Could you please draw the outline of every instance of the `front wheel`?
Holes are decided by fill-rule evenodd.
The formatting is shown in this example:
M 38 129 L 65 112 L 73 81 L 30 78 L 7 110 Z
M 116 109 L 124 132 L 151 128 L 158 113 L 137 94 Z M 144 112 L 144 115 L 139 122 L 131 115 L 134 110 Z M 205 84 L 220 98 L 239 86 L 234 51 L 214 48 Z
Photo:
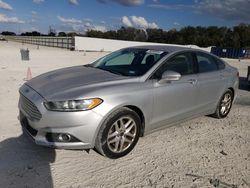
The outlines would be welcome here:
M 229 113 L 231 109 L 233 100 L 233 94 L 231 90 L 227 90 L 223 95 L 221 98 L 216 110 L 217 111 L 213 114 L 211 115 L 214 117 L 221 119 L 221 118 L 225 118 Z
M 137 113 L 130 109 L 125 107 L 124 107 L 111 114 L 105 121 L 101 127 L 97 137 L 95 147 L 98 151 L 100 153 L 103 155 L 113 159 L 118 158 L 124 156 L 130 152 L 134 147 L 138 141 L 140 133 L 141 120 Z

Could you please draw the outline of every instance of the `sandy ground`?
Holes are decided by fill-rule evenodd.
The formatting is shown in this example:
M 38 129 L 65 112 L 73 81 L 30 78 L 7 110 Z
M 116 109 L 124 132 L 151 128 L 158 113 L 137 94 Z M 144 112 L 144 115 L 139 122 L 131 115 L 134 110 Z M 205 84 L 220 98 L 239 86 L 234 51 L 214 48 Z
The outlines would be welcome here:
M 250 188 L 250 93 L 247 89 L 245 81 L 247 66 L 250 66 L 250 60 L 226 60 L 240 70 L 241 82 L 240 88 L 236 102 L 227 118 L 220 120 L 207 117 L 201 117 L 187 122 L 149 135 L 140 139 L 134 150 L 128 155 L 120 159 L 112 160 L 103 157 L 92 150 L 88 153 L 83 151 L 55 150 L 34 145 L 21 131 L 20 125 L 17 119 L 18 88 L 23 84 L 29 66 L 33 77 L 50 70 L 68 66 L 90 63 L 105 53 L 90 53 L 76 52 L 60 49 L 33 46 L 10 42 L 9 43 L 0 41 L 0 165 L 0 187 L 70 187 L 74 188 L 83 187 L 163 187 L 176 188 L 185 187 L 189 188 L 214 187 L 211 183 L 217 183 L 208 181 L 216 179 L 231 185 L 223 187 L 229 187 L 233 184 L 241 188 Z M 21 61 L 20 54 L 20 48 L 26 48 L 30 48 L 30 61 Z

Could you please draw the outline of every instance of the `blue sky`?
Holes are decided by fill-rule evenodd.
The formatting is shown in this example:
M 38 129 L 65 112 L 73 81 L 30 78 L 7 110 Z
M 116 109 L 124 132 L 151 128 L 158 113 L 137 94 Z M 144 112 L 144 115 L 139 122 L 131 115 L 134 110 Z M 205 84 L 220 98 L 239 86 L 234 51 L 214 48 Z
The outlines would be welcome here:
M 83 33 L 89 29 L 101 30 L 102 31 L 113 29 L 117 29 L 122 26 L 129 27 L 127 26 L 145 29 L 148 28 L 160 28 L 167 30 L 174 28 L 179 28 L 190 25 L 193 26 L 226 26 L 230 27 L 243 22 L 248 24 L 250 20 L 250 0 L 0 0 L 0 32 L 6 30 L 14 31 L 18 33 L 28 31 L 36 30 L 46 34 L 50 26 L 58 32 L 63 31 L 68 32 L 73 31 Z

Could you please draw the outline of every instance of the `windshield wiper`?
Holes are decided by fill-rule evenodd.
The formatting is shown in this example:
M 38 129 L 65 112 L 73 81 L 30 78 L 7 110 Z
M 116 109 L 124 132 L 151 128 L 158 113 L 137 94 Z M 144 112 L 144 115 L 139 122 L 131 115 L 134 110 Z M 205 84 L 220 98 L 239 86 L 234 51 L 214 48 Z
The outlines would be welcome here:
M 111 70 L 107 70 L 107 71 L 112 73 L 115 74 L 123 76 L 125 76 L 125 75 L 119 72 Z
M 86 67 L 89 67 L 94 68 L 92 64 L 87 64 L 82 66 Z
M 94 67 L 100 69 L 101 70 L 109 72 L 113 74 L 124 76 L 126 76 L 126 75 L 120 72 L 108 69 L 106 69 L 99 67 Z

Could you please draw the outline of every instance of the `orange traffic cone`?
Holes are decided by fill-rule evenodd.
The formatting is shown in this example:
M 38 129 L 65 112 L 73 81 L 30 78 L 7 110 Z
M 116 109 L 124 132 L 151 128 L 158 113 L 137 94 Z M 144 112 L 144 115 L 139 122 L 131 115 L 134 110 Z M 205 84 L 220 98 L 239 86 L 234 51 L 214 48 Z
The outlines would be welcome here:
M 25 81 L 27 81 L 31 79 L 32 79 L 32 75 L 30 67 L 28 67 Z

